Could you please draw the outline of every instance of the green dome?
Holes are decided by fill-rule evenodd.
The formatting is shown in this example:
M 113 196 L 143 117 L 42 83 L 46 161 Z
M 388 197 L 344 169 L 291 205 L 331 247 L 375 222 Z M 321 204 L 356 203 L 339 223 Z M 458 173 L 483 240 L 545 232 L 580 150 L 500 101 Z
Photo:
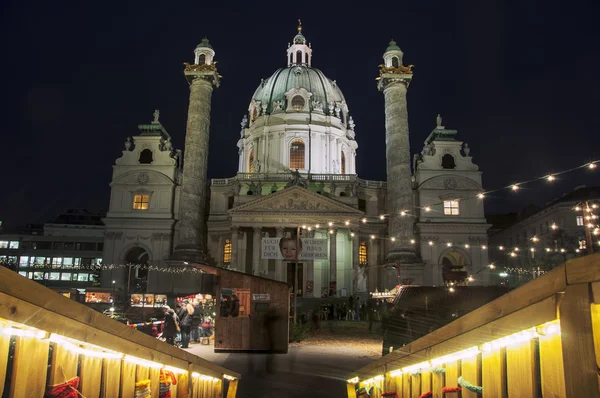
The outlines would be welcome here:
M 294 37 L 294 44 L 306 44 L 306 40 L 304 36 L 300 33 Z
M 386 52 L 393 51 L 400 51 L 402 50 L 398 47 L 396 42 L 392 39 L 389 43 L 388 48 L 387 46 Z
M 203 38 L 201 42 L 197 47 L 198 48 L 208 48 L 212 49 L 213 48 L 209 42 L 209 41 L 206 37 L 204 38 Z
M 316 100 L 322 102 L 324 110 L 328 108 L 327 104 L 331 102 L 339 102 L 346 101 L 338 85 L 329 79 L 318 69 L 305 66 L 290 66 L 290 67 L 278 69 L 272 76 L 262 82 L 255 92 L 252 98 L 255 101 L 259 101 L 263 104 L 268 103 L 267 113 L 271 113 L 275 107 L 273 102 L 285 100 L 285 93 L 294 88 L 300 87 L 305 89 L 312 94 L 310 101 Z

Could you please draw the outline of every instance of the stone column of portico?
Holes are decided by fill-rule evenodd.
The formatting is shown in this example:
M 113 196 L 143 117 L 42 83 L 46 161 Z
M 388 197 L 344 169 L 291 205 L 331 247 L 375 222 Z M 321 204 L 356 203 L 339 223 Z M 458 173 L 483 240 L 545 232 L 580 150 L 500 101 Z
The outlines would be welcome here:
M 403 264 L 417 264 L 421 262 L 416 253 L 415 246 L 410 243 L 414 236 L 413 226 L 414 222 L 413 213 L 413 200 L 411 171 L 408 118 L 406 94 L 408 86 L 412 78 L 412 72 L 409 67 L 395 67 L 390 65 L 381 69 L 378 87 L 379 91 L 383 91 L 385 99 L 386 153 L 387 167 L 387 195 L 388 231 L 389 237 L 396 237 L 395 242 L 389 242 L 386 258 L 386 263 Z M 401 54 L 400 49 L 391 43 L 383 57 L 387 64 L 389 55 Z M 409 216 L 401 216 L 402 211 L 408 212 Z M 400 66 L 402 61 L 400 56 Z
M 185 142 L 183 177 L 181 189 L 180 212 L 178 224 L 179 234 L 179 239 L 171 259 L 177 261 L 183 261 L 204 264 L 206 260 L 205 236 L 203 225 L 206 211 L 205 206 L 207 183 L 207 166 L 211 104 L 213 88 L 219 86 L 219 76 L 213 63 L 200 65 L 187 65 L 184 73 L 190 85 L 190 93 Z
M 357 232 L 353 238 L 351 235 L 352 253 L 352 267 L 353 271 L 352 286 L 352 291 L 350 292 L 351 296 L 357 292 L 357 281 L 359 262 L 359 256 L 360 240 Z
M 260 269 L 261 263 L 261 241 L 262 237 L 261 235 L 262 231 L 262 227 L 253 227 L 253 252 L 252 271 L 253 275 L 259 275 L 261 268 Z
M 234 270 L 238 270 L 238 255 L 239 233 L 239 227 L 235 226 L 231 228 L 231 258 L 230 269 Z
M 275 279 L 279 281 L 284 281 L 283 276 L 288 274 L 284 273 L 283 266 L 283 260 L 279 259 L 278 259 L 276 260 L 275 261 Z M 277 227 L 276 230 L 276 237 L 278 238 L 282 238 L 284 234 L 285 228 L 281 227 Z
M 305 286 L 303 288 L 303 297 L 314 297 L 314 260 L 306 260 L 306 281 L 304 282 Z M 313 239 L 315 235 L 315 230 L 307 231 L 306 237 Z M 306 289 L 308 281 L 311 281 L 313 285 L 313 290 L 309 292 Z
M 330 258 L 329 262 L 330 266 L 330 283 L 337 281 L 337 245 L 336 243 L 337 229 L 330 229 Z M 333 294 L 337 296 L 337 284 L 336 287 L 336 292 Z

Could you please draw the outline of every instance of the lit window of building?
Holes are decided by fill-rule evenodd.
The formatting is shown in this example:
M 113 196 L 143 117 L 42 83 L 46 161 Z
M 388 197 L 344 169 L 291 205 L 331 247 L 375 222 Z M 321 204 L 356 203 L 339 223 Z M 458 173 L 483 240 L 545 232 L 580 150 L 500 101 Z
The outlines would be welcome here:
M 228 238 L 225 242 L 223 249 L 223 263 L 225 264 L 229 264 L 231 263 L 232 255 L 232 246 L 231 242 Z
M 444 201 L 444 215 L 458 215 L 460 214 L 459 207 L 459 201 L 453 200 L 448 200 Z
M 9 246 L 10 249 L 18 249 L 19 247 L 19 241 L 10 241 Z
M 149 201 L 149 195 L 137 194 L 134 197 L 133 208 L 137 210 L 146 210 L 148 209 Z
M 366 242 L 361 242 L 359 248 L 359 264 L 362 265 L 367 265 L 367 247 Z
M 4 249 L 8 248 L 9 244 L 9 241 L 0 241 L 0 249 Z
M 296 169 L 300 170 L 305 168 L 305 143 L 301 140 L 295 140 L 291 142 L 290 151 L 290 169 L 294 170 Z
M 576 216 L 576 222 L 577 226 L 584 226 L 584 220 L 583 216 Z

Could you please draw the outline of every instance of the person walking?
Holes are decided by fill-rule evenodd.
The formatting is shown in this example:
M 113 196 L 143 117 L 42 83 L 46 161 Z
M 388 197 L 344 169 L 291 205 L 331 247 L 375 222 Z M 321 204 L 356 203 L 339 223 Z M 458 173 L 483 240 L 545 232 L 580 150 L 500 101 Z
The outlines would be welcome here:
M 164 326 L 162 335 L 165 337 L 167 344 L 174 345 L 175 338 L 177 335 L 179 327 L 177 315 L 175 313 L 169 306 L 165 307 Z
M 193 307 L 188 300 L 184 300 L 182 307 L 180 321 L 180 325 L 182 337 L 182 348 L 189 348 L 190 335 L 193 316 L 194 311 Z

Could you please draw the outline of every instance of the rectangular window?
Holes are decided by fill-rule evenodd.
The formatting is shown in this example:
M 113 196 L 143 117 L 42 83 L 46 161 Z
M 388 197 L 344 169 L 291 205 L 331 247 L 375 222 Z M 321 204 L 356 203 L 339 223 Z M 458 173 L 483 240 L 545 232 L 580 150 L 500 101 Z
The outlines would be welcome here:
M 79 273 L 78 276 L 77 281 L 82 282 L 87 282 L 88 280 L 88 273 Z
M 39 242 L 35 242 L 35 249 L 38 250 L 51 250 L 52 246 L 52 242 L 50 241 L 37 241 Z
M 74 242 L 65 242 L 64 245 L 65 250 L 74 250 Z
M 77 281 L 78 279 L 78 273 L 73 273 L 72 275 L 72 279 L 73 281 Z
M 9 241 L 0 241 L 0 249 L 4 249 L 8 248 L 9 244 Z
M 27 272 L 20 271 L 19 274 L 20 275 L 24 277 L 27 277 Z
M 8 256 L 8 263 L 11 264 L 16 264 L 17 262 L 17 256 Z
M 52 268 L 57 269 L 63 268 L 62 267 L 62 260 L 64 260 L 60 257 L 56 257 L 52 259 Z
M 576 222 L 577 226 L 584 226 L 584 221 L 583 216 L 576 216 Z
M 149 195 L 138 194 L 134 196 L 133 209 L 140 210 L 146 210 L 148 209 L 149 201 Z
M 64 242 L 54 242 L 53 245 L 53 250 L 64 250 Z
M 42 272 L 34 272 L 33 275 L 33 280 L 43 280 L 44 278 L 44 273 Z
M 60 273 L 56 272 L 51 272 L 49 276 L 49 280 L 53 281 L 57 281 L 60 280 Z
M 444 214 L 447 215 L 458 215 L 460 214 L 459 207 L 459 201 L 453 200 L 446 200 L 448 201 L 444 201 Z
M 46 257 L 35 257 L 35 267 L 42 268 L 46 265 Z
M 223 263 L 225 264 L 229 264 L 231 263 L 232 253 L 232 245 L 231 240 L 227 239 L 224 246 L 223 251 Z
M 95 251 L 96 249 L 96 244 L 92 242 L 81 242 L 79 248 L 83 251 Z
M 10 241 L 9 246 L 10 249 L 18 249 L 19 247 L 20 242 L 18 241 Z
M 73 267 L 73 258 L 63 258 L 63 268 L 68 269 L 72 269 Z
M 61 275 L 61 279 L 59 280 L 64 281 L 70 281 L 71 279 L 71 273 L 62 273 Z
M 28 277 L 29 279 L 33 279 L 33 272 L 28 272 Z
M 367 265 L 367 247 L 366 242 L 361 242 L 359 248 L 359 264 L 362 265 Z

